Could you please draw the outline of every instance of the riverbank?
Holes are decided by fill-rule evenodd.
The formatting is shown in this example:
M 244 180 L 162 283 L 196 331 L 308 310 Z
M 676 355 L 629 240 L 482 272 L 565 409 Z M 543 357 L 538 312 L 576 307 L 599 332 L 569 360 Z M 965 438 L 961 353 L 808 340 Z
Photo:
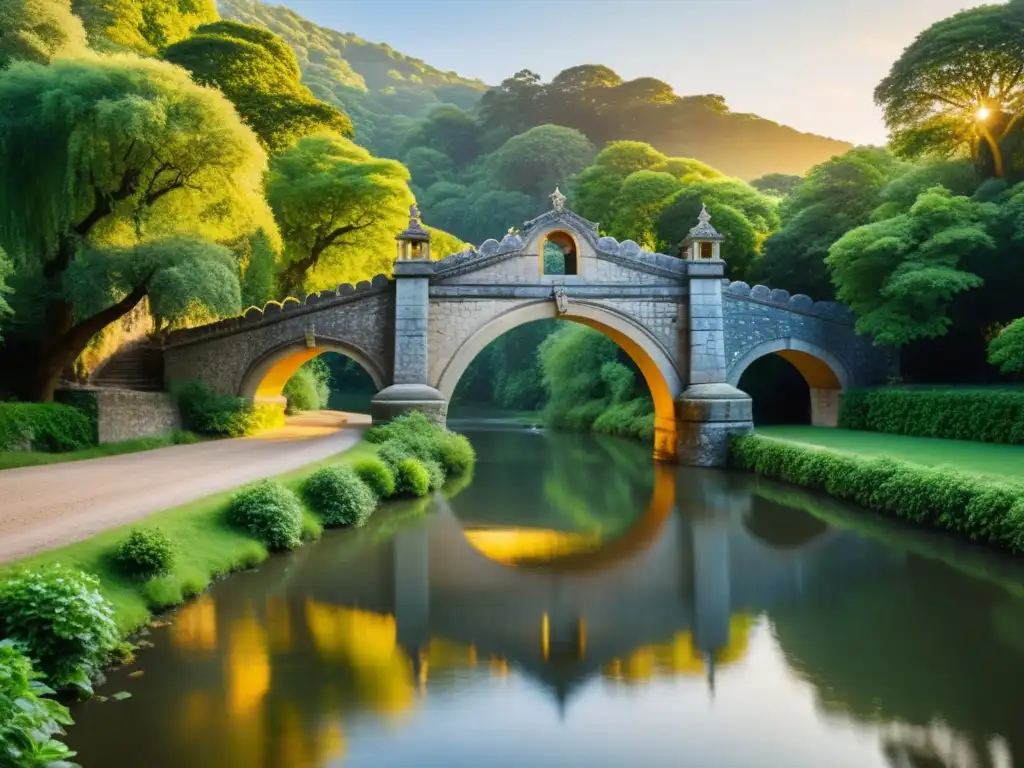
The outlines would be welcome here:
M 116 456 L 153 450 L 172 446 L 194 444 L 202 439 L 189 431 L 180 430 L 167 434 L 99 445 L 80 450 L 60 453 L 35 451 L 0 451 L 0 471 L 9 469 L 56 464 Z
M 358 443 L 370 418 L 325 411 L 292 417 L 284 428 L 249 438 L 210 441 L 112 457 L 60 464 L 0 471 L 0 565 L 80 541 L 94 535 L 269 475 L 290 472 L 345 451 Z
M 1024 552 L 1024 476 L 1013 473 L 1015 458 L 988 467 L 977 458 L 996 448 L 1001 456 L 1007 449 L 1024 461 L 1024 448 L 929 439 L 912 455 L 933 463 L 918 463 L 895 452 L 894 445 L 922 445 L 922 439 L 887 435 L 850 433 L 833 435 L 834 430 L 800 431 L 805 440 L 816 439 L 816 443 L 785 439 L 785 430 L 734 437 L 730 443 L 730 463 L 734 468 L 748 470 L 769 478 L 818 491 L 903 520 L 935 528 L 1016 553 Z M 851 450 L 859 444 L 862 451 L 873 445 L 874 454 Z M 955 458 L 962 457 L 966 470 Z

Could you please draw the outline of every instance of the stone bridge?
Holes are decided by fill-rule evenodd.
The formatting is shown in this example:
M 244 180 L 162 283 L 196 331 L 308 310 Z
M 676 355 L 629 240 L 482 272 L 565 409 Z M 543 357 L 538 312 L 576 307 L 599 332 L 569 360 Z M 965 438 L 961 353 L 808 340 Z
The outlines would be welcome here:
M 854 318 L 843 305 L 724 279 L 725 264 L 719 257 L 721 240 L 705 210 L 682 246 L 682 257 L 646 252 L 637 243 L 598 236 L 598 225 L 570 212 L 556 189 L 552 209 L 502 238 L 434 262 L 429 259 L 429 238 L 413 210 L 409 228 L 400 234 L 393 279 L 382 275 L 362 283 L 248 310 L 243 316 L 171 334 L 163 351 L 167 381 L 202 378 L 218 391 L 255 399 L 280 401 L 284 383 L 306 361 L 326 351 L 340 352 L 362 365 L 380 391 L 373 401 L 373 416 L 383 419 L 407 410 L 422 410 L 442 422 L 458 381 L 476 355 L 501 334 L 533 320 L 558 318 L 582 323 L 611 337 L 630 355 L 644 375 L 655 403 L 655 454 L 658 459 L 703 466 L 724 464 L 728 434 L 752 428 L 750 397 L 736 388 L 743 371 L 759 357 L 774 353 L 785 357 L 804 375 L 812 391 L 812 423 L 835 426 L 841 390 L 884 382 L 894 363 L 894 356 L 854 333 Z M 544 250 L 549 241 L 563 251 L 566 274 L 545 274 Z

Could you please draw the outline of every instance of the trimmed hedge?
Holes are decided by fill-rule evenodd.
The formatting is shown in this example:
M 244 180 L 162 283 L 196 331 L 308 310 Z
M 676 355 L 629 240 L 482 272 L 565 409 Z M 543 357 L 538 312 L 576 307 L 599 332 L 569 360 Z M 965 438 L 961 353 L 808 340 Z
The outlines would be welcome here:
M 422 462 L 412 457 L 403 459 L 399 462 L 395 473 L 396 485 L 396 493 L 403 496 L 422 497 L 429 493 L 431 477 L 428 470 Z
M 303 523 L 301 502 L 295 493 L 279 481 L 265 479 L 242 487 L 232 496 L 228 512 L 231 523 L 249 532 L 272 550 L 289 550 L 299 546 L 302 539 Z
M 895 517 L 941 529 L 1017 553 L 1024 552 L 1024 487 L 960 473 L 954 470 L 913 464 L 886 457 L 860 457 L 756 435 L 734 436 L 730 441 L 730 463 L 736 468 L 749 470 L 768 477 L 821 491 Z
M 991 443 L 1024 444 L 1024 390 L 1004 389 L 916 389 L 886 388 L 847 391 L 843 394 L 838 426 L 846 429 L 925 437 L 967 440 Z
M 283 426 L 285 422 L 285 409 L 282 405 L 255 404 L 245 398 L 217 394 L 202 380 L 191 380 L 175 385 L 171 391 L 177 403 L 186 429 L 205 435 L 235 437 L 243 437 Z
M 82 450 L 95 445 L 95 430 L 93 422 L 81 411 L 71 406 L 55 403 L 0 403 L 0 451 L 29 450 L 47 452 L 64 452 Z
M 315 471 L 308 479 L 303 487 L 303 497 L 309 507 L 320 516 L 326 526 L 363 526 L 377 506 L 378 498 L 367 484 L 363 482 L 351 467 L 343 466 L 328 466 Z
M 353 465 L 353 469 L 356 474 L 374 493 L 380 500 L 387 499 L 395 494 L 395 478 L 390 468 L 376 456 L 358 461 Z
M 167 574 L 172 570 L 175 559 L 175 551 L 173 543 L 166 534 L 157 528 L 132 529 L 128 536 L 117 548 L 113 554 L 119 568 L 128 576 L 145 579 Z

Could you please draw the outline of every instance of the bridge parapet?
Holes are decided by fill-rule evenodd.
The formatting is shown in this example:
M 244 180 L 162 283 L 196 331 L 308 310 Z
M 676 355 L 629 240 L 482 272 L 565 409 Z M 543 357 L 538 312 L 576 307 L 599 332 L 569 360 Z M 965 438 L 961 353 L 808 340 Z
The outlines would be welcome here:
M 820 317 L 850 326 L 855 324 L 855 315 L 845 304 L 833 301 L 816 301 L 804 294 L 791 295 L 787 290 L 773 289 L 759 284 L 752 287 L 746 282 L 725 280 L 725 297 L 734 300 L 744 300 L 777 307 L 793 312 Z

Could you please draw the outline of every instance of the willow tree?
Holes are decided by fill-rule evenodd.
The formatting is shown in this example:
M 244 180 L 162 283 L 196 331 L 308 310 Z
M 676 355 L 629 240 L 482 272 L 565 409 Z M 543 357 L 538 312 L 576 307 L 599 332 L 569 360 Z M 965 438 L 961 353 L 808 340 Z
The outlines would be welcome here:
M 0 0 L 0 69 L 6 68 L 11 62 L 21 60 L 46 63 L 56 55 L 78 53 L 86 49 L 85 32 L 81 20 L 72 13 L 70 0 Z
M 933 25 L 920 34 L 893 65 L 888 75 L 877 87 L 874 100 L 882 107 L 895 151 L 908 156 L 931 154 L 950 156 L 966 151 L 977 153 L 980 145 L 990 154 L 992 171 L 998 178 L 1007 174 L 1003 144 L 1018 126 L 1024 111 L 1024 3 L 1015 0 L 1005 5 L 986 5 L 958 13 Z
M 172 240 L 184 235 L 226 242 L 273 223 L 261 193 L 266 155 L 221 93 L 195 85 L 181 68 L 128 55 L 84 60 L 58 60 L 47 66 L 19 63 L 0 74 L 0 243 L 14 260 L 14 303 L 21 345 L 27 356 L 24 396 L 51 400 L 56 383 L 96 333 L 125 315 L 148 297 L 152 308 L 164 307 L 166 321 L 187 308 L 222 312 L 230 308 L 213 280 L 192 281 L 188 300 L 169 298 L 184 284 L 172 274 L 195 268 L 225 279 L 223 253 Z
M 325 289 L 347 281 L 367 279 L 375 274 L 389 272 L 395 255 L 394 236 L 406 226 L 409 207 L 415 202 L 408 185 L 409 173 L 400 162 L 372 157 L 368 151 L 340 135 L 324 134 L 302 138 L 272 159 L 267 188 L 268 198 L 280 228 L 284 243 L 284 268 L 281 275 L 282 288 L 291 292 Z
M 226 20 L 200 26 L 191 37 L 170 46 L 163 51 L 164 58 L 189 70 L 197 82 L 219 88 L 236 107 L 243 119 L 255 132 L 265 147 L 273 152 L 283 149 L 300 136 L 329 130 L 352 136 L 352 123 L 346 114 L 335 107 L 318 100 L 301 81 L 301 74 L 295 54 L 285 41 L 270 31 L 233 21 Z

